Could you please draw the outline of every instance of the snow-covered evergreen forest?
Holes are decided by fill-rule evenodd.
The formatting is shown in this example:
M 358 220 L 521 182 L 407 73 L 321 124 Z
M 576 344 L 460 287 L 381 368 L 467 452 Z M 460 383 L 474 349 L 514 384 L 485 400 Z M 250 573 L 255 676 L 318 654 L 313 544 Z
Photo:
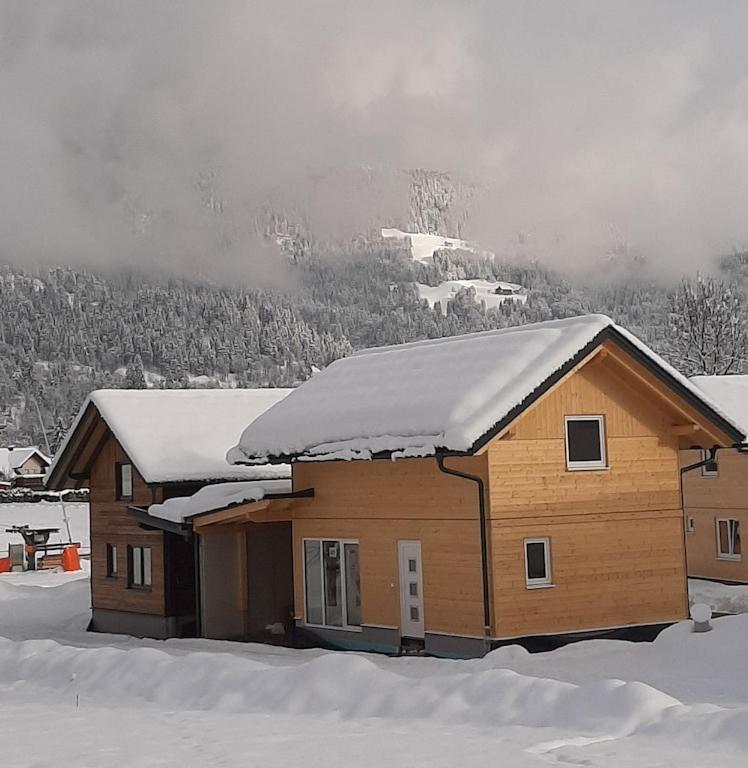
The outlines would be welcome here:
M 297 384 L 317 369 L 358 348 L 463 333 L 591 312 L 604 312 L 634 332 L 686 373 L 734 373 L 748 370 L 748 255 L 740 254 L 723 259 L 718 275 L 665 284 L 648 278 L 638 264 L 617 265 L 609 276 L 573 280 L 536 263 L 513 264 L 461 251 L 436 252 L 433 265 L 411 261 L 405 245 L 369 236 L 344 244 L 283 243 L 292 253 L 293 288 L 285 292 L 206 284 L 130 271 L 93 272 L 67 267 L 24 270 L 4 266 L 0 272 L 0 399 L 4 442 L 44 444 L 39 413 L 54 449 L 89 390 L 100 387 L 276 386 Z M 419 299 L 415 283 L 437 284 L 443 279 L 482 277 L 519 283 L 529 294 L 525 304 L 509 302 L 488 310 L 464 290 L 444 310 Z

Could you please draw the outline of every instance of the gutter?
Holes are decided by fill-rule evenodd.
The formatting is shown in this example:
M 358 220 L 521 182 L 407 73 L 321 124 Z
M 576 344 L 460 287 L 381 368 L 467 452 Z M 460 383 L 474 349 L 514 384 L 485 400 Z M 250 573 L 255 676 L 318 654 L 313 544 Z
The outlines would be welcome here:
M 438 452 L 436 459 L 438 469 L 444 474 L 475 482 L 477 487 L 480 535 L 483 609 L 484 635 L 484 640 L 486 652 L 491 650 L 491 619 L 489 573 L 488 568 L 488 546 L 486 524 L 485 487 L 483 479 L 479 476 L 467 473 L 445 466 L 444 461 L 448 454 Z

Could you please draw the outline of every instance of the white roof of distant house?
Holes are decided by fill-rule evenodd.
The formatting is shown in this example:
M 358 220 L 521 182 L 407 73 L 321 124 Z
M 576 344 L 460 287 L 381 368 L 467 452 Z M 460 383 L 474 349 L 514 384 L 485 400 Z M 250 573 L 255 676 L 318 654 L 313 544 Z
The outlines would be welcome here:
M 98 390 L 89 395 L 48 472 L 49 477 L 90 403 L 94 406 L 146 482 L 168 482 L 209 480 L 247 480 L 290 477 L 289 466 L 260 467 L 232 466 L 225 459 L 226 450 L 237 441 L 243 427 L 289 394 L 290 389 L 267 388 L 261 389 Z
M 558 375 L 608 337 L 626 345 L 696 404 L 722 423 L 726 417 L 691 383 L 635 337 L 603 315 L 591 315 L 485 332 L 367 350 L 331 364 L 249 425 L 227 457 L 231 462 L 277 460 L 293 457 L 310 460 L 367 458 L 380 453 L 395 458 L 433 454 L 439 450 L 472 451 L 504 420 L 513 418 Z M 735 423 L 725 426 L 736 438 L 743 434 Z
M 27 447 L 8 447 L 0 448 L 0 475 L 9 479 L 16 475 L 16 470 L 22 466 L 30 457 L 36 455 L 43 464 L 50 465 L 51 459 L 44 454 L 35 446 Z
M 700 375 L 690 378 L 692 382 L 720 407 L 720 409 L 744 430 L 748 433 L 748 375 Z

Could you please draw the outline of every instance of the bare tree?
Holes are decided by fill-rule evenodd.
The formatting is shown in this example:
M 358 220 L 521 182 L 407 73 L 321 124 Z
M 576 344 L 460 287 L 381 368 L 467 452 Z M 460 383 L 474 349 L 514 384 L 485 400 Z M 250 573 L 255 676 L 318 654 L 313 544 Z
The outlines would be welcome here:
M 738 287 L 713 278 L 697 275 L 695 282 L 685 278 L 678 289 L 673 295 L 671 301 L 670 331 L 672 335 L 669 341 L 673 361 L 687 375 L 721 375 L 743 372 L 748 366 L 748 320 L 745 297 Z

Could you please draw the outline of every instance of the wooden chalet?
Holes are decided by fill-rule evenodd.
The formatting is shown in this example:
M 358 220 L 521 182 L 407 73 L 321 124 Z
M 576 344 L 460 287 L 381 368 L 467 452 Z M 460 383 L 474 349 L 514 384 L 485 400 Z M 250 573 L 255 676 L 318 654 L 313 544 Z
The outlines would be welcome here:
M 223 458 L 227 448 L 235 442 L 245 424 L 286 396 L 290 390 L 266 389 L 258 390 L 104 390 L 93 392 L 84 404 L 47 474 L 47 488 L 58 490 L 88 486 L 90 493 L 92 630 L 155 637 L 193 636 L 199 633 L 198 555 L 192 535 L 184 535 L 179 527 L 157 519 L 142 521 L 136 511 L 171 498 L 193 494 L 207 485 L 230 481 L 252 481 L 276 490 L 290 486 L 288 466 L 245 467 L 232 466 Z
M 520 641 L 539 648 L 589 635 L 646 637 L 689 614 L 679 452 L 692 446 L 728 448 L 744 441 L 744 431 L 645 345 L 604 316 L 589 316 L 483 333 L 369 350 L 331 364 L 251 423 L 227 458 L 236 464 L 291 464 L 293 489 L 289 494 L 238 494 L 229 502 L 176 498 L 152 512 L 169 517 L 196 538 L 201 556 L 202 634 L 213 637 L 256 637 L 258 606 L 278 599 L 263 593 L 266 569 L 273 569 L 272 584 L 292 585 L 293 641 L 392 652 L 409 647 L 444 656 L 476 656 L 501 643 Z M 273 550 L 278 556 L 287 545 L 287 557 L 272 557 L 252 544 L 253 527 L 270 523 L 285 527 Z

